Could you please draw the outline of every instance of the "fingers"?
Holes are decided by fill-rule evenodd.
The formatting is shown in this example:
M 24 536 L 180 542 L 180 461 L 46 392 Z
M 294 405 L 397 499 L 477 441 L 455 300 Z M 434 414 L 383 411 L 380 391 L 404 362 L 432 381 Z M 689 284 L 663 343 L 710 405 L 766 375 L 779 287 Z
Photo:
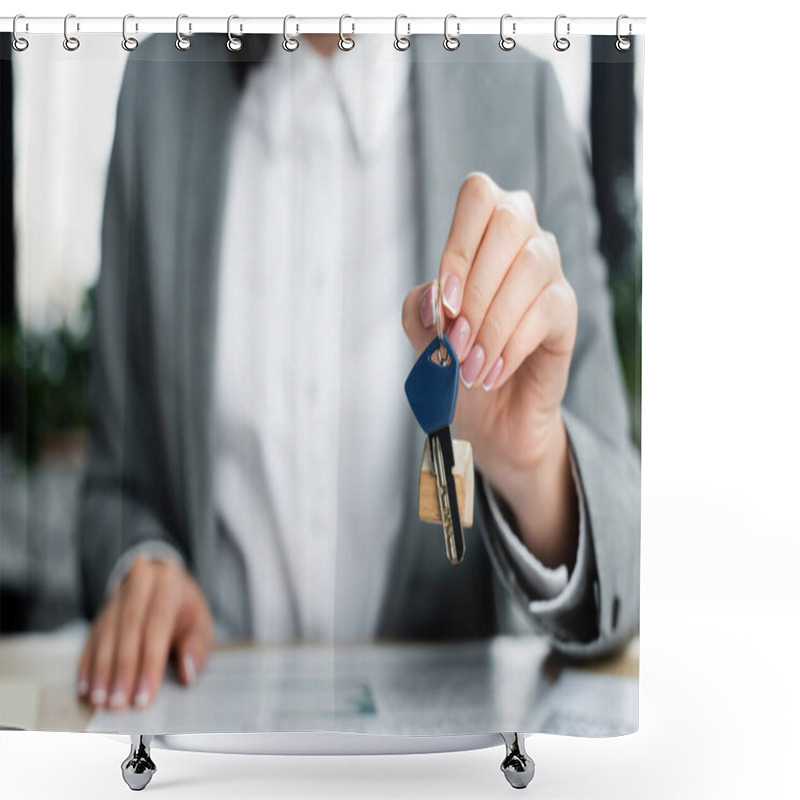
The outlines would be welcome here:
M 90 682 L 89 703 L 95 708 L 106 705 L 108 697 L 108 691 L 113 664 L 116 644 L 118 610 L 120 601 L 120 592 L 116 591 L 113 595 L 99 616 L 95 624 L 96 629 L 91 637 L 92 647 L 90 662 Z
M 139 558 L 134 561 L 128 574 L 121 585 L 121 599 L 118 614 L 116 644 L 114 656 L 113 677 L 110 684 L 108 703 L 109 707 L 116 710 L 128 707 L 139 668 L 142 640 L 151 598 L 156 578 L 156 566 L 146 558 Z
M 455 351 L 466 369 L 464 380 L 467 385 L 471 385 L 485 367 L 485 354 L 481 349 L 473 347 L 489 307 L 517 255 L 538 228 L 534 207 L 529 195 L 523 191 L 504 194 L 494 210 L 467 278 L 461 312 L 451 327 L 449 335 Z M 526 306 L 533 298 L 528 294 Z
M 481 321 L 473 345 L 462 365 L 462 379 L 468 388 L 478 381 L 487 391 L 494 386 L 504 369 L 506 362 L 502 354 L 524 314 L 536 300 L 545 287 L 558 277 L 558 260 L 550 234 L 530 237 L 518 253 L 485 311 L 478 310 L 473 318 Z
M 180 680 L 187 686 L 193 684 L 204 668 L 207 655 L 213 643 L 213 620 L 205 600 L 196 585 L 192 584 L 177 621 L 174 642 L 177 669 Z
M 506 345 L 502 356 L 504 363 L 501 374 L 495 379 L 495 387 L 500 388 L 535 350 L 541 347 L 550 348 L 551 354 L 569 359 L 574 342 L 577 319 L 577 305 L 573 289 L 566 281 L 562 280 L 550 284 L 541 292 L 532 306 L 526 311 Z M 538 375 L 539 379 L 546 382 L 550 376 Z M 559 373 L 559 368 L 552 364 L 553 369 Z
M 142 646 L 141 667 L 133 692 L 133 704 L 140 708 L 147 707 L 157 694 L 162 683 L 180 603 L 181 588 L 179 567 L 164 563 L 161 567 L 161 576 L 156 585 L 151 602 Z
M 457 199 L 449 234 L 443 250 L 440 266 L 439 276 L 442 289 L 442 301 L 447 315 L 453 320 L 460 312 L 468 275 L 481 243 L 484 233 L 494 212 L 501 190 L 485 173 L 476 172 L 468 176 L 462 185 Z

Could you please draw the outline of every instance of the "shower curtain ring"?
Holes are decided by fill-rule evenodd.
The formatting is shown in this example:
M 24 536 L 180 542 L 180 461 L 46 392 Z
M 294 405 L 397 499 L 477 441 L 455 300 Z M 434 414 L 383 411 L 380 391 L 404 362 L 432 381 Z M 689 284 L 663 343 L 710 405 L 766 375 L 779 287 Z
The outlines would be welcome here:
M 230 52 L 237 52 L 242 49 L 243 43 L 241 38 L 235 37 L 232 35 L 231 28 L 231 24 L 234 19 L 239 19 L 238 15 L 232 15 L 228 17 L 227 30 L 228 42 L 225 44 Z M 240 27 L 240 33 L 241 31 L 241 25 Z
M 138 47 L 138 40 L 135 38 L 127 35 L 127 21 L 134 18 L 134 15 L 130 14 L 126 14 L 123 18 L 122 27 L 122 40 L 121 45 L 123 49 L 130 52 Z
M 293 52 L 299 48 L 299 39 L 288 36 L 288 24 L 289 20 L 294 20 L 297 18 L 291 15 L 287 15 L 284 19 L 283 30 L 283 41 L 282 45 L 284 50 L 288 52 Z
M 399 23 L 401 19 L 408 19 L 406 15 L 402 14 L 395 17 L 395 36 L 394 47 L 399 51 L 406 51 L 410 46 L 410 39 L 405 37 L 400 37 L 399 32 Z M 410 23 L 406 22 L 407 30 L 407 35 L 410 35 Z
M 191 41 L 186 37 L 181 34 L 180 27 L 181 20 L 188 18 L 188 14 L 179 14 L 176 19 L 176 40 L 175 44 L 176 48 L 182 51 L 188 50 L 191 45 Z
M 621 15 L 617 18 L 616 29 L 617 41 L 614 43 L 618 51 L 623 52 L 629 51 L 632 45 L 631 40 L 621 35 L 621 21 L 629 19 L 627 15 Z M 630 35 L 632 28 L 630 22 L 628 24 L 628 34 Z
M 457 38 L 460 33 L 460 22 L 456 21 L 456 36 L 449 35 L 448 26 L 450 19 L 457 19 L 456 14 L 449 14 L 445 16 L 444 25 L 444 39 L 443 44 L 444 48 L 451 52 L 457 49 L 460 45 L 460 40 Z
M 343 24 L 345 19 L 353 19 L 349 14 L 345 14 L 340 17 L 339 24 L 339 37 L 340 37 L 338 45 L 342 51 L 349 51 L 353 49 L 355 45 L 354 39 L 343 34 Z M 355 24 L 351 22 L 351 33 L 355 33 Z
M 553 45 L 556 50 L 560 52 L 563 52 L 569 49 L 571 43 L 569 39 L 564 36 L 559 36 L 559 32 L 558 29 L 560 20 L 567 18 L 565 14 L 560 14 L 555 17 L 554 26 L 554 35 L 555 39 Z M 569 35 L 571 26 L 567 21 L 566 30 L 567 35 Z
M 29 42 L 26 38 L 18 36 L 17 29 L 17 23 L 19 19 L 25 19 L 24 15 L 19 14 L 14 17 L 12 29 L 13 39 L 12 47 L 19 52 L 25 51 L 29 47 Z
M 73 52 L 79 48 L 80 42 L 78 38 L 69 35 L 68 24 L 70 19 L 74 19 L 77 15 L 70 13 L 65 16 L 64 21 L 64 36 L 63 47 L 68 51 Z M 76 29 L 80 31 L 79 23 L 76 23 Z
M 500 40 L 499 45 L 502 50 L 507 51 L 513 50 L 516 45 L 516 42 L 513 36 L 506 36 L 504 32 L 504 24 L 506 19 L 512 19 L 512 14 L 503 14 L 500 20 Z M 516 23 L 512 21 L 512 34 L 516 34 Z

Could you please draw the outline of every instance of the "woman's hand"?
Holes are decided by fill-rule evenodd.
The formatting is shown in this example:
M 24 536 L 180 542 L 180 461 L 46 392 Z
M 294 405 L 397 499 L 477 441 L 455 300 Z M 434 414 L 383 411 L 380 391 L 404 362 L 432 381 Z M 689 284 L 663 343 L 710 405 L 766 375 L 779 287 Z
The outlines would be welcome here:
M 95 619 L 80 660 L 78 672 L 78 694 L 88 700 L 93 707 L 107 707 L 115 711 L 126 708 L 132 703 L 141 708 L 148 706 L 159 690 L 169 654 L 174 653 L 179 679 L 186 685 L 191 685 L 203 668 L 207 654 L 213 642 L 213 619 L 203 594 L 191 575 L 175 563 L 138 557 Z
M 578 310 L 575 294 L 563 273 L 556 237 L 540 228 L 529 193 L 504 191 L 482 172 L 468 175 L 460 190 L 440 265 L 439 278 L 447 324 L 445 329 L 461 364 L 461 382 L 454 425 L 460 436 L 471 441 L 476 465 L 510 506 L 526 545 L 548 566 L 573 562 L 577 543 L 577 503 L 570 468 L 566 434 L 559 408 L 565 393 L 576 334 Z M 403 305 L 403 328 L 419 354 L 435 335 L 435 287 L 430 283 L 411 290 Z

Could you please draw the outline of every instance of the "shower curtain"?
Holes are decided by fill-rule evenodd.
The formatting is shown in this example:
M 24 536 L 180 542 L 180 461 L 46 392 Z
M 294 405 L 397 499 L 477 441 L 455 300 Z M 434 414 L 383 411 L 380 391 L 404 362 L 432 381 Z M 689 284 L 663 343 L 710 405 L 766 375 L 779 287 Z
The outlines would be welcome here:
M 114 35 L 28 36 L 24 49 L 3 34 L 2 462 L 2 726 L 156 735 L 178 747 L 180 734 L 339 732 L 401 737 L 478 736 L 508 731 L 612 737 L 637 731 L 640 507 L 641 124 L 643 36 L 626 48 L 615 35 L 516 36 L 464 35 L 445 23 L 446 36 L 358 34 L 345 25 L 341 36 L 241 33 L 137 34 L 131 20 L 124 48 Z M 442 525 L 419 520 L 420 465 L 428 444 L 403 389 L 418 356 L 439 336 L 450 344 L 460 371 L 451 435 L 472 445 L 475 512 L 459 564 L 448 559 Z

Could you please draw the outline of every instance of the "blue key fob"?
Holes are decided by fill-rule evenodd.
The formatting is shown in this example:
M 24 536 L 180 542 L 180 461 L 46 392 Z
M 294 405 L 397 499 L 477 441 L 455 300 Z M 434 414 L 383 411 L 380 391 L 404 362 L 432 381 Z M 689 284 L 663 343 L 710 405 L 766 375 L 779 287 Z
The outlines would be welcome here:
M 438 336 L 433 339 L 414 365 L 405 383 L 405 392 L 412 410 L 422 429 L 428 434 L 451 424 L 455 413 L 459 374 L 459 361 L 447 336 L 443 334 L 441 342 Z M 439 363 L 438 354 L 443 344 L 449 356 L 449 362 L 443 365 Z

